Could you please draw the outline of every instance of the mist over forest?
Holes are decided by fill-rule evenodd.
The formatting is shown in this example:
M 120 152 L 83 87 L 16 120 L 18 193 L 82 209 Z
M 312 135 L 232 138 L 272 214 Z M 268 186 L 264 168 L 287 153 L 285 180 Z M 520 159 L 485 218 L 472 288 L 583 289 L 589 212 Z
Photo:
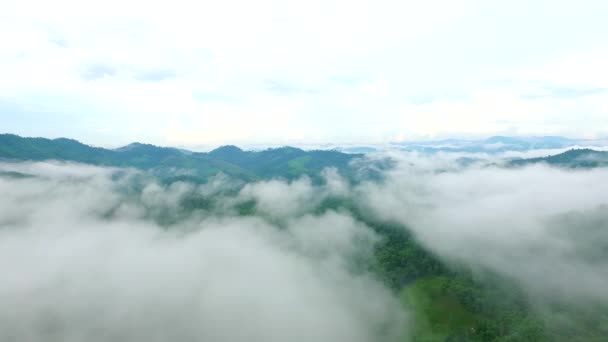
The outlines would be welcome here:
M 360 0 L 156 0 L 0 0 L 0 342 L 608 342 L 608 1 Z
M 0 303 L 0 339 L 10 341 L 506 341 L 600 341 L 608 332 L 608 229 L 608 169 L 586 165 L 574 167 L 552 166 L 550 162 L 510 163 L 511 159 L 483 156 L 463 164 L 462 155 L 395 151 L 357 155 L 345 165 L 322 167 L 319 172 L 289 173 L 254 180 L 220 172 L 205 179 L 174 177 L 192 173 L 186 168 L 164 168 L 162 172 L 139 167 L 102 166 L 63 160 L 19 161 L 6 159 L 0 163 Z

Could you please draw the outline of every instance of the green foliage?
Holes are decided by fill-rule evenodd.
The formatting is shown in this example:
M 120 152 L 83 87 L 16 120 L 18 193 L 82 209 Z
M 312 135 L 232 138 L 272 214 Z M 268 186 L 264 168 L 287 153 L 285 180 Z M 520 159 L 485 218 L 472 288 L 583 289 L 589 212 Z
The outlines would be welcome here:
M 412 315 L 411 340 L 419 341 L 604 341 L 608 335 L 608 308 L 599 306 L 580 306 L 573 303 L 558 302 L 538 307 L 512 280 L 484 271 L 473 272 L 467 268 L 449 263 L 425 249 L 405 227 L 394 223 L 381 221 L 357 205 L 355 199 L 344 197 L 330 197 L 324 199 L 312 212 L 319 215 L 329 211 L 345 212 L 373 229 L 380 238 L 375 248 L 372 262 L 354 259 L 352 263 L 373 272 L 398 294 L 402 303 Z M 166 186 L 179 181 L 201 183 L 220 173 L 243 182 L 277 177 L 291 180 L 306 174 L 315 183 L 322 182 L 321 171 L 328 166 L 337 168 L 342 175 L 353 176 L 349 163 L 360 156 L 330 151 L 308 151 L 287 147 L 256 152 L 244 151 L 234 146 L 224 146 L 208 153 L 197 153 L 142 144 L 132 144 L 116 150 L 91 147 L 69 139 L 24 138 L 8 134 L 0 135 L 0 158 L 15 160 L 46 160 L 53 159 L 107 166 L 130 167 L 146 170 Z M 165 227 L 194 213 L 217 212 L 219 198 L 236 194 L 241 187 L 237 186 L 220 193 L 204 196 L 194 191 L 183 198 L 178 208 L 155 209 L 146 215 Z M 537 162 L 572 167 L 593 167 L 601 164 L 606 155 L 599 152 L 587 150 L 574 150 L 554 157 L 533 159 L 523 162 L 512 162 L 514 166 Z M 221 208 L 243 216 L 258 215 L 254 199 L 235 203 L 233 208 Z M 605 221 L 587 221 L 572 214 L 558 219 L 570 226 L 604 227 Z M 607 254 L 603 245 L 595 249 L 587 249 L 583 255 L 591 261 L 603 262 Z M 145 183 L 145 179 L 121 189 L 136 198 Z M 15 172 L 2 172 L 0 176 L 7 178 L 23 178 L 32 176 Z M 388 160 L 376 166 L 388 168 L 392 165 Z M 366 179 L 377 179 L 377 174 L 366 174 Z M 113 216 L 113 208 L 105 216 Z M 572 242 L 578 238 L 573 233 Z
M 198 153 L 171 148 L 158 147 L 153 145 L 134 143 L 118 149 L 112 150 L 89 146 L 74 140 L 64 139 L 25 138 L 9 134 L 0 134 L 0 158 L 15 160 L 57 160 L 77 162 L 103 166 L 131 167 L 151 171 L 160 178 L 167 178 L 171 181 L 181 180 L 202 182 L 221 172 L 232 177 L 246 181 L 275 178 L 294 179 L 306 174 L 315 182 L 321 181 L 321 171 L 327 167 L 335 167 L 345 175 L 350 173 L 349 164 L 352 160 L 361 156 L 333 151 L 306 151 L 291 147 L 286 147 L 255 152 L 242 150 L 234 146 L 224 146 L 207 153 Z M 176 170 L 187 172 L 176 176 Z
M 526 297 L 515 288 L 508 288 L 489 280 L 474 280 L 464 273 L 458 272 L 441 276 L 419 278 L 412 284 L 405 287 L 401 293 L 402 302 L 412 311 L 414 324 L 413 335 L 413 341 L 547 341 L 545 327 L 538 316 L 524 303 Z
M 597 151 L 590 149 L 573 149 L 563 153 L 551 156 L 535 158 L 511 160 L 510 165 L 513 166 L 522 166 L 539 163 L 543 163 L 554 166 L 569 168 L 591 168 L 608 166 L 608 152 L 602 151 Z
M 413 341 L 444 341 L 451 336 L 469 336 L 473 334 L 475 330 L 477 318 L 475 314 L 465 308 L 457 294 L 448 290 L 448 285 L 451 279 L 445 276 L 422 277 L 403 289 L 401 293 L 401 298 L 404 304 L 413 314 Z

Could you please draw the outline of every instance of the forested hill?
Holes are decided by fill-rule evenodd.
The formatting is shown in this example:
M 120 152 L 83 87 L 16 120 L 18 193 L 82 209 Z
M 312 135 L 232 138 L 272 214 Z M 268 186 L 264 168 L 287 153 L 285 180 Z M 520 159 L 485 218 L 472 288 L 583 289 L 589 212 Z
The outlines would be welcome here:
M 603 167 L 608 166 L 608 152 L 604 151 L 598 151 L 590 149 L 573 149 L 562 153 L 545 157 L 512 160 L 510 163 L 511 166 L 521 166 L 533 164 L 542 163 L 557 167 L 574 168 L 584 168 Z
M 245 180 L 265 179 L 275 177 L 295 178 L 305 174 L 315 179 L 325 167 L 334 167 L 345 174 L 349 174 L 348 166 L 350 161 L 363 155 L 320 150 L 307 151 L 292 147 L 273 148 L 262 151 L 245 151 L 235 146 L 224 146 L 207 153 L 201 153 L 146 144 L 135 143 L 116 149 L 106 149 L 87 145 L 75 140 L 63 138 L 54 139 L 21 137 L 13 134 L 0 134 L 0 158 L 15 160 L 30 160 L 34 161 L 51 160 L 70 161 L 105 166 L 130 167 L 158 172 L 171 171 L 166 174 L 172 174 L 175 169 L 185 170 L 180 177 L 190 180 L 203 180 L 220 172 Z

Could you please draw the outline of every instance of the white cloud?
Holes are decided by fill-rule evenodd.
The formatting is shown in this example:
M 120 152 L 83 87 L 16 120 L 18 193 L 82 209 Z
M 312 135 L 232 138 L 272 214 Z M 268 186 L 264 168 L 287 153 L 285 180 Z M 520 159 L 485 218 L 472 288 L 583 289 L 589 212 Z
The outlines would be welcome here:
M 364 202 L 380 217 L 402 223 L 415 234 L 421 243 L 446 259 L 460 262 L 475 269 L 488 269 L 516 280 L 530 293 L 532 300 L 584 305 L 590 303 L 608 304 L 608 298 L 603 286 L 608 279 L 606 266 L 600 261 L 608 236 L 606 232 L 608 190 L 602 181 L 608 174 L 607 169 L 585 170 L 562 170 L 539 165 L 522 168 L 473 167 L 463 170 L 444 167 L 451 162 L 439 157 L 415 159 L 410 156 L 401 156 L 400 166 L 386 174 L 386 180 L 380 184 L 367 184 L 356 190 L 364 194 Z
M 0 177 L 0 267 L 3 271 L 0 293 L 0 338 L 4 340 L 35 341 L 101 341 L 124 340 L 151 341 L 184 340 L 228 341 L 392 341 L 404 333 L 404 313 L 391 292 L 366 272 L 353 271 L 349 264 L 352 256 L 371 252 L 377 238 L 369 228 L 346 215 L 333 213 L 290 218 L 284 226 L 276 226 L 260 218 L 231 216 L 229 211 L 198 215 L 191 213 L 167 227 L 161 227 L 145 215 L 167 209 L 174 213 L 180 211 L 180 199 L 190 190 L 205 195 L 208 189 L 223 185 L 212 183 L 199 188 L 179 182 L 166 187 L 143 182 L 141 192 L 130 178 L 138 174 L 116 170 L 68 164 L 29 163 L 21 164 L 1 163 L 0 170 L 28 173 L 34 178 Z M 291 201 L 289 196 L 301 197 L 292 192 L 273 195 L 268 192 L 285 190 L 266 184 L 264 201 Z M 293 188 L 310 186 L 304 180 L 302 184 L 284 185 Z

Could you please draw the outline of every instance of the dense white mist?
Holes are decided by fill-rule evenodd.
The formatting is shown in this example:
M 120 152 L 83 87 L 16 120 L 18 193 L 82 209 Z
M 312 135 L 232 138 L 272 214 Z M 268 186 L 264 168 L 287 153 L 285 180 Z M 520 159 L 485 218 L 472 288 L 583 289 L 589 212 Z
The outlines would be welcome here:
M 178 183 L 162 185 L 136 171 L 53 163 L 0 163 L 0 257 L 1 280 L 0 287 L 0 334 L 3 340 L 36 341 L 83 341 L 138 340 L 153 341 L 393 341 L 406 335 L 406 315 L 393 294 L 368 273 L 354 269 L 351 261 L 371 257 L 378 235 L 344 211 L 313 214 L 317 205 L 331 196 L 349 199 L 375 219 L 400 222 L 415 235 L 423 246 L 449 262 L 496 272 L 515 280 L 530 294 L 532 300 L 608 304 L 605 286 L 608 281 L 608 169 L 566 170 L 539 165 L 516 169 L 471 165 L 461 168 L 453 157 L 394 154 L 369 156 L 376 161 L 388 157 L 395 161 L 393 169 L 373 169 L 382 177 L 352 185 L 334 169 L 324 171 L 324 185 L 314 185 L 307 177 L 293 181 L 271 180 L 238 186 L 222 174 L 201 185 Z M 182 199 L 192 195 L 216 199 L 211 207 L 190 212 L 182 207 Z M 236 206 L 254 200 L 253 216 L 238 216 Z M 370 168 L 375 164 L 361 161 L 355 167 Z
M 261 218 L 206 214 L 192 215 L 168 227 L 160 227 L 144 214 L 155 210 L 178 209 L 180 197 L 192 191 L 204 195 L 217 184 L 218 179 L 199 187 L 178 182 L 167 187 L 151 182 L 133 196 L 124 193 L 133 171 L 117 175 L 117 170 L 66 164 L 25 163 L 0 165 L 0 171 L 14 171 L 37 176 L 28 178 L 0 177 L 0 267 L 2 274 L 0 285 L 0 339 L 10 341 L 355 341 L 391 341 L 403 335 L 405 318 L 399 303 L 387 289 L 367 273 L 352 271 L 349 262 L 353 255 L 370 254 L 377 237 L 370 229 L 346 215 L 332 212 L 319 216 L 306 214 L 289 218 L 284 226 L 278 227 Z M 272 182 L 251 185 L 253 193 L 261 199 L 261 211 L 286 200 L 288 213 L 294 200 L 271 192 L 282 191 L 297 199 L 313 190 L 306 179 L 290 184 Z M 299 193 L 285 188 L 310 188 Z
M 432 160 L 421 163 L 413 162 L 411 156 L 400 161 L 398 167 L 385 174 L 385 180 L 380 184 L 365 184 L 355 190 L 367 197 L 365 203 L 378 217 L 402 223 L 415 233 L 421 243 L 447 260 L 455 260 L 474 267 L 481 267 L 515 278 L 537 298 L 541 296 L 551 300 L 566 301 L 608 302 L 605 286 L 608 281 L 608 206 L 608 169 L 580 170 L 564 170 L 541 165 L 518 168 L 474 167 L 446 170 L 444 162 L 437 162 L 435 170 L 429 166 Z
M 278 179 L 247 184 L 243 188 L 240 192 L 237 201 L 255 200 L 256 204 L 256 209 L 260 214 L 267 215 L 273 218 L 282 219 L 287 219 L 296 216 L 300 216 L 311 211 L 325 199 L 331 196 L 350 196 L 350 190 L 348 182 L 339 175 L 338 171 L 334 168 L 327 168 L 322 171 L 322 176 L 324 180 L 323 186 L 314 186 L 309 178 L 304 176 L 294 181 L 288 182 Z

